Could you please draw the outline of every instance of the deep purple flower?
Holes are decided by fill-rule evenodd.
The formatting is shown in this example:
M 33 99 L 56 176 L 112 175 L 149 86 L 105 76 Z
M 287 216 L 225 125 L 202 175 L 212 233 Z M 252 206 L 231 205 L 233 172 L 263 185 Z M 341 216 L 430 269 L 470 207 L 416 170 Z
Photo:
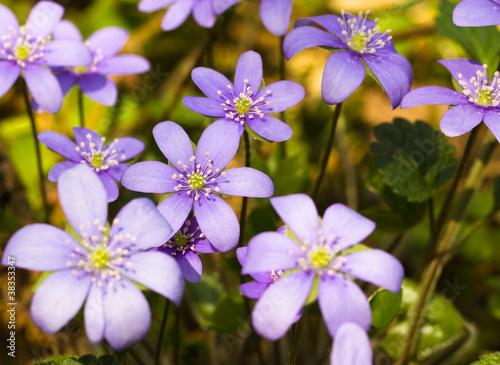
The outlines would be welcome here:
M 331 354 L 331 365 L 373 365 L 373 359 L 372 350 L 369 338 L 365 330 L 356 323 L 348 322 L 340 326 L 335 335 L 335 340 L 333 344 L 333 348 Z
M 475 27 L 500 25 L 500 0 L 462 0 L 455 8 L 453 12 L 453 23 L 458 26 Z
M 168 298 L 179 306 L 184 288 L 184 281 L 179 267 L 173 258 L 157 252 L 143 252 L 153 247 L 161 245 L 171 233 L 171 228 L 150 200 L 143 198 L 135 199 L 122 208 L 111 225 L 107 227 L 107 212 L 106 193 L 100 181 L 88 167 L 82 165 L 73 168 L 61 174 L 58 186 L 59 199 L 69 223 L 77 234 L 77 238 L 58 228 L 45 224 L 35 224 L 24 227 L 13 235 L 7 244 L 2 259 L 2 265 L 7 265 L 9 257 L 15 258 L 16 267 L 39 271 L 55 271 L 39 285 L 31 301 L 31 318 L 38 327 L 48 334 L 55 334 L 77 314 L 85 301 L 84 316 L 86 332 L 90 341 L 95 344 L 105 340 L 117 351 L 128 348 L 145 336 L 150 326 L 151 314 L 148 302 L 134 281 Z
M 68 159 L 54 166 L 49 172 L 48 177 L 50 181 L 57 181 L 63 172 L 79 164 L 86 164 L 93 170 L 100 179 L 104 186 L 107 194 L 107 198 L 109 202 L 116 200 L 119 194 L 119 190 L 115 180 L 120 181 L 123 173 L 130 165 L 122 163 L 141 153 L 144 149 L 144 143 L 136 138 L 130 137 L 125 137 L 117 138 L 105 145 L 106 138 L 101 136 L 89 129 L 81 127 L 73 127 L 76 143 L 64 135 L 56 132 L 46 131 L 39 133 L 38 139 L 50 149 L 55 152 Z
M 283 44 L 283 49 L 285 56 L 288 60 L 304 49 L 319 46 L 329 47 L 339 49 L 330 55 L 325 66 L 322 82 L 322 97 L 327 104 L 338 104 L 345 101 L 361 84 L 365 77 L 367 67 L 390 98 L 392 108 L 396 108 L 400 103 L 403 96 L 410 90 L 413 74 L 410 63 L 395 50 L 392 38 L 387 32 L 381 34 L 377 22 L 367 19 L 368 11 L 364 17 L 361 12 L 356 16 L 342 12 L 342 17 L 334 15 L 325 15 L 300 19 L 295 24 L 295 28 L 286 37 Z M 311 26 L 314 22 L 330 33 Z
M 150 63 L 143 57 L 131 54 L 123 54 L 117 55 L 129 38 L 129 33 L 123 28 L 111 26 L 99 30 L 92 34 L 85 42 L 92 56 L 92 61 L 90 65 L 84 67 L 60 68 L 56 69 L 56 76 L 61 86 L 64 95 L 66 95 L 74 85 L 78 84 L 81 90 L 86 96 L 94 101 L 104 105 L 111 106 L 115 104 L 118 92 L 115 82 L 108 75 L 128 75 L 144 73 L 150 70 Z M 59 23 L 54 31 L 54 39 L 68 39 L 83 42 L 82 34 L 71 21 L 64 20 Z
M 162 21 L 162 29 L 166 31 L 174 30 L 184 23 L 191 12 L 195 21 L 201 26 L 207 28 L 211 28 L 215 24 L 216 16 L 213 6 L 213 0 L 141 0 L 138 7 L 141 12 L 151 13 L 169 6 L 165 15 Z
M 252 50 L 242 54 L 239 59 L 235 70 L 234 85 L 223 75 L 212 69 L 201 67 L 195 68 L 192 72 L 192 80 L 208 98 L 201 97 L 185 96 L 183 100 L 185 106 L 198 113 L 213 117 L 222 117 L 226 120 L 235 122 L 239 128 L 239 135 L 243 133 L 246 123 L 251 130 L 265 139 L 273 141 L 281 141 L 289 139 L 293 133 L 291 128 L 285 123 L 269 115 L 281 112 L 296 105 L 304 98 L 305 90 L 300 84 L 292 81 L 278 81 L 260 89 L 263 75 L 262 60 L 261 56 Z
M 440 122 L 440 127 L 445 136 L 454 137 L 467 133 L 483 121 L 500 142 L 500 82 L 498 70 L 495 72 L 492 81 L 488 82 L 487 66 L 474 60 L 464 59 L 450 59 L 437 61 L 446 67 L 461 88 L 462 92 L 438 86 L 427 86 L 415 89 L 406 95 L 401 104 L 402 109 L 423 105 L 448 105 L 455 106 L 445 112 Z
M 262 0 L 260 6 L 260 17 L 263 24 L 268 31 L 277 36 L 281 36 L 285 35 L 289 28 L 292 11 L 292 0 Z M 243 0 L 215 0 L 213 1 L 215 12 L 219 15 L 232 6 L 242 1 Z
M 223 170 L 236 154 L 239 143 L 239 127 L 235 124 L 213 123 L 206 128 L 200 137 L 195 153 L 190 138 L 180 126 L 173 122 L 168 121 L 157 124 L 153 130 L 154 137 L 161 151 L 170 162 L 172 166 L 156 161 L 147 161 L 134 164 L 123 174 L 122 183 L 129 190 L 151 193 L 166 193 L 171 194 L 157 207 L 173 228 L 173 232 L 177 232 L 185 222 L 193 206 L 195 215 L 202 232 L 216 249 L 222 252 L 230 251 L 237 245 L 239 234 L 238 220 L 232 208 L 218 194 L 254 197 L 271 197 L 274 191 L 273 183 L 267 175 L 253 168 L 242 167 Z
M 202 263 L 197 253 L 211 253 L 218 252 L 205 237 L 200 228 L 195 217 L 187 220 L 178 232 L 164 244 L 158 248 L 158 250 L 174 257 L 180 266 L 183 275 L 186 280 L 196 284 L 200 280 L 202 273 Z
M 255 305 L 252 315 L 252 322 L 255 329 L 260 335 L 270 340 L 276 340 L 284 335 L 305 303 L 315 298 L 310 298 L 311 293 L 317 293 L 320 308 L 329 332 L 332 338 L 342 323 L 354 322 L 367 331 L 371 323 L 371 311 L 365 294 L 348 276 L 367 281 L 398 293 L 404 274 L 402 265 L 392 255 L 377 249 L 345 253 L 343 252 L 366 238 L 375 228 L 375 224 L 342 204 L 334 204 L 328 208 L 320 222 L 316 208 L 311 198 L 303 193 L 281 197 L 271 198 L 272 205 L 296 239 L 273 232 L 262 233 L 252 238 L 248 245 L 248 253 L 241 274 L 265 272 L 278 268 L 289 271 L 266 290 Z
M 91 64 L 91 57 L 89 52 L 82 42 L 70 40 L 51 40 L 51 34 L 64 13 L 64 8 L 55 2 L 49 1 L 40 1 L 33 8 L 27 20 L 26 25 L 20 26 L 14 14 L 4 5 L 0 4 L 0 97 L 4 95 L 12 86 L 22 72 L 24 78 L 34 100 L 42 108 L 51 113 L 56 113 L 62 106 L 63 97 L 59 83 L 48 67 L 60 67 L 83 66 Z

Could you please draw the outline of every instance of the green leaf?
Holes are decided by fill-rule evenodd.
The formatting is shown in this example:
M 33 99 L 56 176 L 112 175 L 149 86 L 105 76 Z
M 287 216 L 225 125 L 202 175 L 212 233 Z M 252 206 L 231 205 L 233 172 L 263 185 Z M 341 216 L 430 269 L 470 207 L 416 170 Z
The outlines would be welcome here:
M 238 289 L 228 292 L 224 292 L 221 296 L 209 326 L 225 333 L 235 334 L 242 331 L 242 328 L 250 326 L 248 322 L 248 317 L 243 302 L 243 298 Z
M 466 340 L 469 332 L 465 328 L 465 323 L 462 317 L 454 307 L 443 295 L 448 294 L 455 293 L 458 289 L 454 287 L 442 291 L 442 295 L 436 294 L 432 298 L 421 329 L 419 341 L 417 347 L 417 361 L 423 361 L 439 357 L 446 353 L 452 348 L 459 346 Z M 387 331 L 387 335 L 380 341 L 380 346 L 388 355 L 394 359 L 400 358 L 401 346 L 397 345 L 403 343 L 408 327 L 408 314 L 417 297 L 418 289 L 418 284 L 405 278 L 402 287 L 402 299 L 400 309 L 396 317 L 396 323 Z M 455 283 L 449 283 L 447 285 L 453 286 Z
M 32 364 L 35 365 L 81 365 L 77 360 L 77 356 L 65 355 L 61 355 L 59 356 L 51 357 L 46 359 L 40 360 Z
M 42 273 L 37 279 L 34 284 L 32 288 L 32 292 L 35 292 L 42 282 L 49 276 L 54 272 L 42 272 Z
M 91 354 L 87 354 L 83 355 L 78 359 L 78 363 L 84 365 L 101 365 L 100 361 L 99 361 L 95 355 Z
M 392 321 L 394 319 L 400 308 L 402 300 L 402 291 L 399 293 L 394 293 L 385 289 L 380 288 L 369 298 L 369 302 L 372 310 L 372 327 L 378 330 L 386 328 Z
M 499 32 L 497 28 L 493 26 L 489 27 L 460 27 L 453 24 L 452 17 L 453 10 L 456 4 L 449 1 L 442 1 L 439 8 L 439 15 L 436 20 L 436 26 L 439 33 L 460 43 L 470 55 L 473 58 L 481 62 L 490 66 L 488 70 L 491 74 L 495 71 L 499 59 L 498 55 L 500 51 Z
M 479 361 L 477 361 L 471 364 L 472 365 L 496 365 L 500 364 L 500 352 L 496 352 L 494 353 L 493 353 L 481 356 L 480 357 Z
M 394 193 L 406 198 L 410 202 L 423 202 L 430 198 L 437 190 L 441 186 L 452 177 L 456 163 L 454 147 L 446 143 L 445 136 L 425 122 L 417 121 L 413 124 L 404 119 L 395 118 L 392 124 L 385 123 L 375 127 L 374 131 L 377 142 L 372 143 L 371 147 L 376 159 L 374 165 L 383 175 L 385 184 L 391 188 Z
M 120 361 L 117 359 L 112 355 L 101 355 L 98 360 L 100 363 L 100 365 L 120 365 Z

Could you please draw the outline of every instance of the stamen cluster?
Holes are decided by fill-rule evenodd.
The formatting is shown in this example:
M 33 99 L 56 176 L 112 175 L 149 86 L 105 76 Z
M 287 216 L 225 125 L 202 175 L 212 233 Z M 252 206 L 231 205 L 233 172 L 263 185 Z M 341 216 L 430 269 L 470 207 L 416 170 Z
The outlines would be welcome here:
M 82 142 L 74 149 L 81 154 L 82 158 L 80 162 L 89 165 L 94 171 L 98 172 L 106 170 L 113 166 L 119 165 L 119 160 L 126 160 L 126 155 L 119 156 L 117 150 L 112 148 L 118 141 L 118 139 L 112 140 L 114 141 L 105 148 L 103 148 L 106 138 L 102 136 L 100 145 L 96 148 L 96 143 L 92 142 L 92 136 L 88 133 L 86 137 L 88 140 L 86 149 L 86 142 Z M 89 148 L 91 152 L 87 152 Z
M 225 172 L 220 172 L 219 167 L 212 171 L 212 160 L 208 159 L 205 166 L 203 166 L 195 161 L 197 157 L 193 156 L 190 158 L 191 166 L 187 166 L 180 161 L 176 162 L 182 169 L 184 173 L 173 174 L 172 178 L 180 183 L 175 188 L 175 192 L 180 192 L 185 191 L 188 196 L 190 196 L 192 192 L 195 201 L 199 200 L 199 196 L 200 192 L 207 197 L 212 191 L 219 192 L 219 187 L 212 188 L 218 176 L 225 176 Z M 205 152 L 205 157 L 209 157 L 209 152 Z
M 253 119 L 255 114 L 261 118 L 264 117 L 264 113 L 260 109 L 261 106 L 270 106 L 270 101 L 264 102 L 266 96 L 271 95 L 271 90 L 267 90 L 266 95 L 262 96 L 255 100 L 253 98 L 253 93 L 250 86 L 248 86 L 249 79 L 244 79 L 244 92 L 240 93 L 236 96 L 231 85 L 227 85 L 227 89 L 231 92 L 233 99 L 228 98 L 218 89 L 218 94 L 226 100 L 221 105 L 226 113 L 226 118 L 233 119 L 243 125 L 245 124 L 245 116 L 247 116 L 251 119 Z
M 484 71 L 478 70 L 476 72 L 476 76 L 471 78 L 468 83 L 462 79 L 463 75 L 459 72 L 458 76 L 459 80 L 457 81 L 464 91 L 462 91 L 469 99 L 469 101 L 479 106 L 486 107 L 498 107 L 500 103 L 500 86 L 498 81 L 499 71 L 494 72 L 494 77 L 488 86 L 487 64 L 482 65 Z
M 374 20 L 375 24 L 372 26 L 367 24 L 367 18 L 370 12 L 368 10 L 363 17 L 363 12 L 359 12 L 358 17 L 356 18 L 347 19 L 345 12 L 341 10 L 342 19 L 338 19 L 339 23 L 342 28 L 342 33 L 349 48 L 362 54 L 367 53 L 374 54 L 379 49 L 384 48 L 385 44 L 393 38 L 388 35 L 392 30 L 380 33 L 380 28 L 378 25 L 378 19 Z
M 176 233 L 173 238 L 171 238 L 166 244 L 162 245 L 167 248 L 176 249 L 170 253 L 175 257 L 179 253 L 184 255 L 189 251 L 195 251 L 195 242 L 198 240 L 203 238 L 204 236 L 199 226 L 196 227 L 194 232 L 189 232 L 191 223 L 189 219 L 183 228 Z
M 20 66 L 24 68 L 26 66 L 26 62 L 36 62 L 44 56 L 44 46 L 51 40 L 51 36 L 44 38 L 40 36 L 34 39 L 28 32 L 28 28 L 25 24 L 17 30 L 12 27 L 9 28 L 10 34 L 0 35 L 1 46 L 0 51 L 1 55 L 8 61 L 15 61 Z

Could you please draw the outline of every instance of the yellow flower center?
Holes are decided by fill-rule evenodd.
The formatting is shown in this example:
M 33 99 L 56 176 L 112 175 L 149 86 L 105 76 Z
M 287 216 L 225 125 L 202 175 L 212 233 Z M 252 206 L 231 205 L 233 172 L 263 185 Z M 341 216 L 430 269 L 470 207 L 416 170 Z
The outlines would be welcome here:
M 245 96 L 244 96 L 240 98 L 235 104 L 236 111 L 240 114 L 245 114 L 251 109 L 252 105 L 252 100 L 249 98 Z
M 188 238 L 179 231 L 175 234 L 174 238 L 177 245 L 178 246 L 182 247 L 186 245 L 188 242 Z
M 330 262 L 332 257 L 331 256 L 329 250 L 326 248 L 318 248 L 318 249 L 314 251 L 310 254 L 310 258 L 311 262 L 315 267 L 320 268 L 326 268 Z
M 98 153 L 97 153 L 93 156 L 92 161 L 92 166 L 95 168 L 100 168 L 104 160 L 104 156 L 102 154 Z
M 15 52 L 18 59 L 22 61 L 27 60 L 31 53 L 31 49 L 29 45 L 25 44 L 24 45 L 20 45 L 20 46 L 16 48 Z
M 195 173 L 191 175 L 189 179 L 189 186 L 193 189 L 198 190 L 202 188 L 203 188 L 206 183 L 206 181 L 204 177 L 199 173 Z
M 106 247 L 101 247 L 92 252 L 91 256 L 91 260 L 95 268 L 101 269 L 102 268 L 106 267 L 109 261 L 110 257 L 110 255 Z

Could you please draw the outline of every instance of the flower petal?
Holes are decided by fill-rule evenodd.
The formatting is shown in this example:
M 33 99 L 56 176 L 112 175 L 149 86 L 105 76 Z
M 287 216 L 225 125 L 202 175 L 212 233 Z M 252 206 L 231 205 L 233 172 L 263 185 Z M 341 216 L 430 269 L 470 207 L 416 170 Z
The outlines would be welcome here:
M 453 9 L 453 22 L 455 25 L 469 27 L 489 26 L 500 25 L 500 4 L 489 0 L 463 0 Z
M 354 323 L 344 323 L 339 329 L 335 335 L 335 339 L 331 355 L 331 365 L 341 365 L 345 364 L 354 365 L 373 365 L 373 358 L 371 344 L 368 336 L 365 330 Z
M 102 144 L 102 140 L 101 136 L 92 130 L 87 128 L 81 127 L 72 127 L 76 143 L 80 148 L 86 152 L 91 153 L 90 143 L 94 143 L 96 146 L 100 146 Z
M 404 269 L 400 262 L 393 256 L 384 251 L 377 249 L 371 249 L 356 252 L 342 256 L 348 261 L 341 267 L 341 271 L 357 278 L 371 283 L 396 293 L 400 291 L 402 281 L 404 277 Z
M 31 318 L 35 325 L 45 332 L 51 335 L 55 334 L 75 316 L 82 306 L 90 288 L 92 276 L 83 270 L 79 270 L 78 274 L 74 274 L 71 270 L 64 270 L 53 273 L 42 282 L 38 287 L 32 298 L 30 309 L 31 314 Z
M 351 280 L 343 276 L 328 276 L 324 275 L 320 279 L 318 286 L 318 300 L 322 315 L 328 329 L 330 335 L 333 337 L 342 324 L 349 322 L 353 322 L 357 324 L 367 331 L 370 329 L 372 318 L 371 309 L 366 296 L 360 288 Z
M 2 4 L 0 4 L 0 34 L 5 35 L 5 34 L 9 34 L 10 30 L 9 29 L 11 28 L 17 31 L 19 28 L 19 24 L 17 19 L 13 12 L 8 8 Z
M 60 174 L 58 186 L 57 184 L 60 203 L 68 221 L 80 237 L 89 236 L 102 237 L 102 233 L 98 228 L 100 225 L 105 226 L 107 222 L 107 198 L 105 189 L 97 175 L 86 165 L 80 164 Z
M 286 58 L 288 60 L 301 51 L 305 49 L 320 46 L 324 46 L 342 49 L 348 46 L 330 34 L 322 30 L 309 26 L 297 28 L 288 33 L 283 42 L 283 51 Z
M 407 94 L 410 90 L 413 78 L 413 73 L 412 68 L 407 59 L 398 53 L 386 52 L 380 52 L 373 55 L 369 54 L 365 54 L 362 56 L 367 66 L 373 73 L 375 75 L 390 99 L 392 108 L 396 108 L 400 103 L 405 94 Z
M 207 127 L 202 134 L 198 142 L 196 150 L 196 162 L 204 166 L 211 160 L 212 168 L 213 172 L 217 169 L 222 170 L 228 165 L 236 154 L 239 145 L 240 135 L 240 130 L 238 125 L 232 121 L 218 120 Z
M 4 250 L 2 260 L 2 265 L 7 266 L 10 257 L 14 259 L 16 267 L 21 268 L 38 271 L 48 271 L 63 270 L 68 268 L 67 263 L 74 260 L 71 255 L 76 249 L 81 247 L 79 243 L 68 233 L 57 228 L 46 224 L 31 224 L 17 231 L 9 240 Z M 75 264 L 69 267 L 77 266 Z
M 470 104 L 468 105 L 460 105 L 447 110 L 444 114 L 440 122 L 440 129 L 446 136 L 453 137 L 462 135 L 470 131 L 482 121 L 485 113 L 484 108 Z
M 375 223 L 359 214 L 353 210 L 342 204 L 333 204 L 325 211 L 322 222 L 322 229 L 324 237 L 328 239 L 329 237 L 334 236 L 336 240 L 336 245 L 340 245 L 342 251 L 356 244 L 361 242 L 372 233 L 375 228 Z
M 182 127 L 175 123 L 170 121 L 166 121 L 157 124 L 153 129 L 153 135 L 160 150 L 173 166 L 177 167 L 179 162 L 183 165 L 191 166 L 190 158 L 195 155 L 192 143 L 189 137 Z M 178 166 L 179 171 L 183 171 L 182 167 Z
M 92 63 L 92 57 L 90 51 L 82 42 L 69 39 L 57 39 L 49 42 L 45 45 L 43 58 L 41 60 L 42 63 L 52 67 L 60 67 L 83 66 L 88 65 Z
M 116 103 L 118 92 L 117 87 L 114 81 L 110 79 L 105 76 L 97 74 L 89 74 L 83 75 L 79 78 L 79 85 L 82 91 L 87 97 L 96 102 L 108 106 L 112 106 Z
M 183 99 L 183 104 L 189 109 L 199 114 L 200 114 L 212 117 L 225 117 L 226 113 L 221 105 L 221 102 L 205 97 L 201 97 L 185 96 Z
M 251 299 L 258 299 L 263 295 L 264 291 L 268 288 L 270 284 L 268 283 L 252 282 L 248 282 L 243 284 L 242 283 L 239 287 L 239 288 L 242 293 L 242 294 Z
M 71 21 L 63 19 L 58 23 L 53 32 L 53 39 L 71 39 L 71 40 L 83 42 L 83 38 L 78 28 Z
M 106 148 L 110 149 L 111 151 L 115 150 L 121 161 L 125 161 L 134 157 L 141 153 L 145 147 L 144 143 L 140 140 L 136 138 L 132 137 L 120 137 L 110 142 L 110 143 Z
M 182 192 L 173 194 L 165 199 L 158 207 L 159 211 L 162 215 L 168 222 L 172 228 L 172 232 L 169 238 L 179 230 L 185 222 L 190 212 L 193 205 L 193 198 Z
M 326 63 L 323 75 L 321 89 L 323 100 L 329 104 L 338 104 L 345 101 L 361 84 L 364 79 L 366 71 L 363 63 L 355 52 L 351 51 L 339 51 L 330 55 Z
M 130 252 L 145 250 L 159 246 L 166 242 L 171 234 L 172 230 L 168 223 L 161 215 L 152 201 L 146 198 L 138 198 L 131 201 L 122 208 L 113 221 L 109 234 L 111 238 L 117 235 L 129 234 L 136 239 L 124 247 L 121 241 L 111 241 L 109 245 L 110 250 L 118 246 L 123 248 L 127 248 Z
M 260 6 L 260 17 L 263 24 L 268 31 L 277 36 L 284 36 L 287 32 L 290 25 L 290 21 L 292 12 L 292 0 L 262 0 Z
M 101 29 L 93 33 L 87 40 L 89 47 L 94 51 L 100 50 L 100 52 L 104 58 L 108 57 L 113 56 L 119 52 L 125 45 L 129 37 L 129 33 L 126 29 L 119 27 L 114 26 L 110 26 Z
M 181 268 L 184 279 L 192 283 L 196 283 L 200 280 L 202 273 L 202 263 L 197 253 L 192 251 L 188 251 L 185 255 L 179 254 L 176 255 L 176 260 L 180 267 Z
M 294 25 L 295 28 L 311 25 L 315 23 L 315 24 L 319 25 L 334 35 L 338 38 L 343 40 L 345 37 L 342 33 L 342 27 L 338 21 L 343 19 L 336 15 L 329 14 L 327 15 L 323 15 L 311 17 L 302 18 L 296 21 Z
M 80 164 L 80 163 L 69 161 L 63 161 L 53 166 L 49 172 L 48 177 L 49 181 L 57 182 L 59 178 L 59 177 L 63 172 Z
M 76 144 L 70 139 L 64 135 L 60 133 L 49 131 L 45 131 L 38 134 L 37 138 L 41 142 L 46 146 L 53 151 L 66 158 L 75 162 L 79 162 L 82 160 L 82 156 L 76 150 Z
M 104 336 L 105 322 L 103 300 L 103 290 L 94 283 L 91 286 L 84 309 L 84 322 L 87 336 L 91 343 L 95 344 L 99 343 L 103 340 Z
M 263 337 L 269 340 L 274 341 L 282 337 L 294 322 L 303 305 L 310 294 L 315 276 L 312 270 L 306 271 L 298 271 L 285 276 L 276 281 L 272 286 L 271 284 L 255 305 L 252 314 L 252 323 L 255 330 Z
M 260 136 L 268 140 L 272 141 L 281 142 L 290 139 L 293 133 L 293 131 L 289 125 L 274 117 L 267 115 L 261 118 L 257 117 L 250 119 L 249 117 L 247 120 L 248 127 L 254 132 Z
M 21 72 L 21 68 L 18 64 L 8 61 L 0 60 L 0 98 L 8 92 L 18 78 Z
M 119 194 L 119 189 L 117 184 L 114 179 L 110 176 L 104 171 L 104 172 L 99 173 L 98 176 L 100 179 L 105 189 L 108 203 L 109 202 L 113 202 L 118 198 Z
M 272 270 L 270 271 L 261 272 L 255 273 L 250 273 L 249 275 L 255 280 L 260 283 L 264 283 L 269 284 L 274 282 L 273 278 L 271 276 Z M 240 247 L 236 249 L 237 258 L 239 262 L 242 267 L 245 265 L 248 247 L 244 246 L 245 247 Z
M 144 337 L 150 328 L 151 317 L 151 313 L 148 302 L 138 287 L 127 279 L 122 279 L 114 285 L 114 287 L 107 290 L 103 296 L 105 323 L 104 337 L 115 351 L 120 351 L 132 346 Z
M 131 165 L 123 164 L 118 164 L 120 165 L 111 166 L 107 171 L 108 174 L 114 179 L 120 182 L 124 173 L 130 166 Z
M 233 85 L 225 76 L 218 72 L 209 68 L 202 67 L 198 67 L 192 70 L 191 75 L 193 81 L 202 92 L 208 97 L 212 99 L 217 100 L 223 103 L 226 101 L 226 98 L 233 99 L 234 97 L 228 89 L 228 86 L 234 89 Z M 222 93 L 219 96 L 219 90 Z M 223 94 L 225 98 L 222 96 Z
M 287 196 L 275 197 L 270 199 L 271 204 L 277 213 L 290 230 L 297 238 L 301 242 L 310 241 L 308 242 L 314 243 L 318 241 L 318 230 L 320 226 L 319 217 L 313 200 L 308 196 L 304 194 L 295 194 Z
M 255 169 L 246 167 L 239 167 L 226 170 L 225 175 L 217 178 L 215 185 L 220 189 L 217 193 L 228 195 L 252 197 L 259 197 L 266 198 L 272 196 L 274 192 L 274 186 L 272 180 L 265 174 Z
M 126 75 L 139 74 L 144 73 L 150 70 L 150 63 L 143 57 L 137 55 L 129 54 L 125 54 L 123 55 L 118 55 L 111 58 L 105 59 L 97 65 L 97 72 L 104 75 Z
M 177 170 L 166 164 L 155 161 L 143 161 L 135 164 L 129 167 L 124 173 L 121 180 L 123 186 L 129 190 L 148 193 L 165 193 L 174 192 L 178 182 L 171 177 L 175 174 L 178 174 Z
M 51 1 L 39 1 L 32 9 L 26 22 L 27 31 L 35 38 L 41 37 L 45 38 L 51 34 L 61 19 L 64 13 L 64 8 L 55 2 Z
M 248 51 L 239 56 L 239 58 L 236 67 L 234 79 L 234 91 L 235 95 L 246 92 L 247 87 L 250 87 L 253 92 L 257 93 L 262 83 L 263 75 L 262 57 L 256 52 L 252 51 Z M 246 79 L 248 82 L 244 83 Z
M 59 84 L 64 97 L 78 81 L 78 77 L 74 74 L 70 72 L 63 72 L 56 74 L 57 81 L 59 82 Z
M 221 14 L 232 6 L 233 6 L 243 0 L 214 0 L 213 3 L 214 8 L 216 12 L 218 15 Z
M 142 285 L 173 301 L 179 307 L 184 290 L 184 280 L 182 274 L 181 269 L 176 261 L 173 257 L 160 252 L 140 252 L 130 257 L 129 261 L 132 265 L 124 270 L 117 267 L 125 276 Z
M 300 251 L 300 246 L 294 240 L 274 232 L 263 232 L 254 237 L 249 241 L 248 250 L 245 261 L 242 266 L 242 274 L 248 274 L 266 272 L 274 270 L 286 270 L 298 267 L 298 254 Z
M 215 194 L 211 194 L 207 197 L 201 193 L 199 200 L 194 202 L 194 212 L 201 230 L 214 247 L 221 252 L 228 252 L 235 248 L 238 242 L 240 231 L 238 220 L 232 208 L 221 198 Z
M 483 67 L 481 63 L 475 60 L 469 59 L 447 59 L 436 61 L 445 67 L 456 81 L 463 80 L 467 85 L 470 90 L 474 90 L 475 88 L 470 82 L 470 78 L 476 78 L 477 76 L 476 72 L 479 71 L 483 72 Z M 461 73 L 462 78 L 457 77 Z
M 278 113 L 286 110 L 296 105 L 302 101 L 305 95 L 305 91 L 301 84 L 291 81 L 284 80 L 273 83 L 260 90 L 255 98 L 257 99 L 263 96 L 265 101 L 271 104 L 263 106 L 260 109 L 266 114 Z
M 60 110 L 63 100 L 63 95 L 56 77 L 47 69 L 40 65 L 31 63 L 27 63 L 23 70 L 25 80 L 35 102 L 44 110 L 50 113 L 54 114 Z
M 141 0 L 141 1 L 138 6 L 138 10 L 142 12 L 148 13 L 156 11 L 164 8 L 176 0 Z
M 200 0 L 194 5 L 193 12 L 193 17 L 198 24 L 203 27 L 208 28 L 212 28 L 215 23 L 216 15 L 213 9 L 212 0 Z
M 490 108 L 492 109 L 487 109 L 485 113 L 484 122 L 496 138 L 500 141 L 500 109 L 496 108 Z
M 469 104 L 468 98 L 464 94 L 454 90 L 438 86 L 425 86 L 413 90 L 404 96 L 401 102 L 401 108 L 409 108 L 422 105 L 460 105 Z
M 175 29 L 182 25 L 188 17 L 192 10 L 196 1 L 197 0 L 185 0 L 174 2 L 168 9 L 162 21 L 162 29 L 166 31 L 170 31 Z

